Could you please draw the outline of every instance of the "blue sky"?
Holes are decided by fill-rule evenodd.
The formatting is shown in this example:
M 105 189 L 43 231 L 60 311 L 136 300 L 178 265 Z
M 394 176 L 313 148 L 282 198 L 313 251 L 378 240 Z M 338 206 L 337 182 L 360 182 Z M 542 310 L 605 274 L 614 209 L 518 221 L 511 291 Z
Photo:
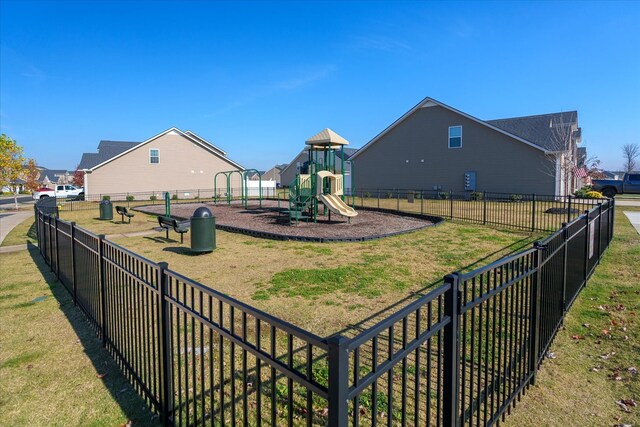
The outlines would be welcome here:
M 619 169 L 622 164 L 621 145 L 640 142 L 640 2 L 586 2 L 280 2 L 48 2 L 4 1 L 0 2 L 0 130 L 18 141 L 41 166 L 74 169 L 83 152 L 95 151 L 100 139 L 142 141 L 173 126 L 195 132 L 227 151 L 230 158 L 247 167 L 262 169 L 290 160 L 302 149 L 304 140 L 328 126 L 359 148 L 427 95 L 483 120 L 578 109 L 584 146 L 609 169 Z

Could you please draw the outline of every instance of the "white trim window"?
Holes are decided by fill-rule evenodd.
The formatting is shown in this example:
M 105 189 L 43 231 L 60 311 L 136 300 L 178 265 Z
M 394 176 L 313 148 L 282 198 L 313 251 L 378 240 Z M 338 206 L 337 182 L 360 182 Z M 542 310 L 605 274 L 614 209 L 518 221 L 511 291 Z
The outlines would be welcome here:
M 150 149 L 149 152 L 149 163 L 152 164 L 158 164 L 160 161 L 159 149 Z
M 462 148 L 462 126 L 450 126 L 448 129 L 448 148 Z

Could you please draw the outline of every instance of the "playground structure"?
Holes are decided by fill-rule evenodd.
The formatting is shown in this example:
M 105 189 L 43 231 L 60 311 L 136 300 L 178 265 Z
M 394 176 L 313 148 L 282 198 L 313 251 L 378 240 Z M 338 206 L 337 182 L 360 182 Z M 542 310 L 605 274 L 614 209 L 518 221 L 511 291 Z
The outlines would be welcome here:
M 224 175 L 226 179 L 226 190 L 223 201 L 225 198 L 228 206 L 233 199 L 233 189 L 231 185 L 231 179 L 234 173 L 236 173 L 240 176 L 241 186 L 241 194 L 240 198 L 243 207 L 248 208 L 249 192 L 248 178 L 249 174 L 254 173 L 258 175 L 259 184 L 258 187 L 258 199 L 260 208 L 262 208 L 263 188 L 262 174 L 257 169 L 246 169 L 242 171 L 238 170 L 224 171 L 216 173 L 214 177 L 214 205 L 217 205 L 217 203 L 220 198 L 218 194 L 217 179 L 219 175 Z
M 324 206 L 323 215 L 328 214 L 331 221 L 331 212 L 346 217 L 350 223 L 350 218 L 357 216 L 357 212 L 344 201 L 344 182 L 345 178 L 344 171 L 344 148 L 349 142 L 330 129 L 326 128 L 305 142 L 308 147 L 309 158 L 305 168 L 299 172 L 293 182 L 289 186 L 289 223 L 312 219 L 317 222 L 320 202 Z M 340 170 L 337 171 L 337 157 L 340 157 Z

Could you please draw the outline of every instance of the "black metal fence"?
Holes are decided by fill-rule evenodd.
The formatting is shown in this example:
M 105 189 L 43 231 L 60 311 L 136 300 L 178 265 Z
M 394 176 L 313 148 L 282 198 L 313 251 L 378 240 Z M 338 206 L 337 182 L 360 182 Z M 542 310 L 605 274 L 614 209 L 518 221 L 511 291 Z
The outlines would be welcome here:
M 57 198 L 58 211 L 75 211 L 96 209 L 96 204 L 103 200 L 109 200 L 115 202 L 128 208 L 137 206 L 146 205 L 164 204 L 165 193 L 169 193 L 172 204 L 216 201 L 218 203 L 227 203 L 228 199 L 232 201 L 238 201 L 242 199 L 242 188 L 238 187 L 229 189 L 229 196 L 227 199 L 227 189 L 193 189 L 162 191 L 153 191 L 137 192 L 93 194 L 84 196 L 81 198 Z M 263 188 L 263 198 L 276 198 L 282 190 L 270 187 L 268 188 Z M 248 199 L 253 200 L 258 200 L 258 188 L 250 187 Z M 48 204 L 53 202 L 54 198 L 49 198 Z
M 467 273 L 453 273 L 443 278 L 445 283 L 353 337 L 333 336 L 324 339 L 236 300 L 170 270 L 165 263 L 155 263 L 53 215 L 57 202 L 53 200 L 39 202 L 35 207 L 39 251 L 72 296 L 129 380 L 166 425 L 397 425 L 492 425 L 505 416 L 526 388 L 535 382 L 536 372 L 565 315 L 600 260 L 613 235 L 614 200 L 602 200 L 529 249 Z M 510 215 L 498 220 L 519 228 L 520 216 Z
M 352 192 L 349 196 L 353 208 L 375 208 L 415 214 L 429 215 L 479 224 L 533 231 L 551 231 L 559 229 L 563 222 L 570 222 L 582 214 L 584 210 L 593 208 L 608 199 L 584 199 L 569 196 L 484 192 L 448 192 L 424 190 L 372 189 L 363 189 Z

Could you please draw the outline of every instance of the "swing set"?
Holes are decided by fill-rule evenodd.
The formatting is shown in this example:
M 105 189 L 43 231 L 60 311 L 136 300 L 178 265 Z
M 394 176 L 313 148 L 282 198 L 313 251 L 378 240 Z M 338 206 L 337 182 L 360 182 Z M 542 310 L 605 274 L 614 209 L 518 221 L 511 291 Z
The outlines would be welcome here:
M 249 191 L 247 182 L 249 174 L 253 172 L 257 174 L 259 178 L 259 205 L 262 209 L 262 175 L 257 169 L 247 169 L 243 171 L 236 170 L 219 172 L 214 175 L 214 205 L 216 205 L 219 199 L 223 200 L 226 199 L 227 205 L 230 205 L 233 198 L 231 184 L 231 178 L 235 172 L 240 175 L 241 183 L 241 200 L 243 207 L 248 208 Z M 226 192 L 223 198 L 218 196 L 217 177 L 222 174 L 226 177 Z

